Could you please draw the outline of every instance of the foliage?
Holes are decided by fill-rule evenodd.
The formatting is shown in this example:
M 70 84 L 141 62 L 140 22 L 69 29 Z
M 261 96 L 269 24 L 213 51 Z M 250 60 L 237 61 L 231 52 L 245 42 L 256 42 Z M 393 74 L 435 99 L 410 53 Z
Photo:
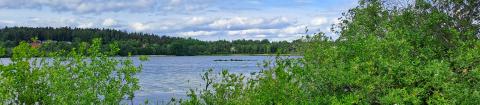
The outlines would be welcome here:
M 130 58 L 125 58 L 121 59 L 109 57 L 119 51 L 118 47 L 112 44 L 109 51 L 101 51 L 101 40 L 95 38 L 91 44 L 81 42 L 80 47 L 72 49 L 69 51 L 62 50 L 51 53 L 47 53 L 32 47 L 27 42 L 21 42 L 17 47 L 13 48 L 13 53 L 10 62 L 1 61 L 0 70 L 0 102 L 4 104 L 25 104 L 29 105 L 36 104 L 117 104 L 125 98 L 132 99 L 134 96 L 133 92 L 139 89 L 138 80 L 134 75 L 140 71 L 141 67 L 135 66 Z
M 130 53 L 134 55 L 201 55 L 224 54 L 257 54 L 290 53 L 293 49 L 292 43 L 285 41 L 271 42 L 267 40 L 240 40 L 228 41 L 224 40 L 214 41 L 203 41 L 190 38 L 186 38 L 162 36 L 152 34 L 134 33 L 130 33 L 109 29 L 90 29 L 70 28 L 66 27 L 56 28 L 47 27 L 43 28 L 15 27 L 6 27 L 0 30 L 0 45 L 6 48 L 13 48 L 20 42 L 29 40 L 32 38 L 38 38 L 39 43 L 43 46 L 39 49 L 43 51 L 54 52 L 60 50 L 69 50 L 80 46 L 81 42 L 89 41 L 95 38 L 99 38 L 103 39 L 102 44 L 106 45 L 118 42 L 120 50 L 117 55 L 126 56 Z M 102 49 L 108 50 L 108 46 L 102 46 Z M 6 54 L 11 57 L 11 52 Z
M 480 102 L 480 40 L 475 36 L 479 34 L 478 19 L 479 15 L 461 14 L 466 12 L 449 12 L 449 8 L 440 8 L 439 4 L 448 4 L 448 2 L 456 2 L 460 5 L 469 6 L 473 5 L 476 7 L 468 7 L 475 10 L 460 10 L 464 11 L 478 11 L 479 3 L 473 4 L 475 0 L 430 1 L 422 0 L 415 0 L 415 2 L 390 3 L 394 1 L 368 0 L 361 0 L 358 7 L 351 9 L 340 19 L 341 23 L 334 27 L 340 35 L 339 39 L 333 40 L 320 33 L 303 41 L 300 50 L 304 54 L 302 59 L 277 59 L 275 65 L 253 77 L 244 79 L 244 75 L 224 72 L 215 80 L 206 79 L 206 81 L 214 81 L 212 87 L 190 93 L 191 100 L 182 101 L 182 104 L 219 104 L 223 105 L 236 104 L 350 104 L 476 104 Z M 473 17 L 469 22 L 458 17 Z

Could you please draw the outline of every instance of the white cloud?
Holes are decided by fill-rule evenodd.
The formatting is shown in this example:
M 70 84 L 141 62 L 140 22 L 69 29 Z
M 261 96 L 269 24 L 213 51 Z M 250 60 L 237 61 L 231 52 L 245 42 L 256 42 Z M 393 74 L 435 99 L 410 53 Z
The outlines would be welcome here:
M 188 37 L 203 36 L 208 36 L 217 34 L 219 32 L 209 31 L 191 31 L 187 32 L 182 32 L 178 33 L 179 35 Z
M 19 26 L 38 27 L 69 27 L 88 28 L 100 28 L 102 27 L 101 22 L 102 24 L 102 20 L 100 20 L 89 18 L 82 18 L 70 16 L 66 16 L 64 17 L 54 17 L 50 18 L 40 17 L 28 17 L 23 20 L 19 21 L 14 24 L 10 25 L 11 26 Z
M 331 18 L 332 24 L 338 24 L 342 22 L 340 20 L 336 18 L 332 18 L 332 20 Z
M 50 23 L 52 24 L 54 24 L 58 26 L 75 26 L 77 25 L 79 20 L 75 19 L 77 18 L 65 17 L 61 17 L 60 19 L 56 20 L 47 20 L 44 22 L 48 21 L 52 21 Z M 49 24 L 49 23 L 45 23 L 45 24 Z
M 323 25 L 327 23 L 328 23 L 327 18 L 323 17 L 316 17 L 312 19 L 311 24 L 315 26 L 318 26 Z
M 266 34 L 275 34 L 279 32 L 279 29 L 248 29 L 244 30 L 239 30 L 231 31 L 227 31 L 227 35 L 251 35 Z
M 222 19 L 214 21 L 213 23 L 209 24 L 210 27 L 216 29 L 224 29 L 239 30 L 253 28 L 282 28 L 292 24 L 288 19 L 284 17 L 274 18 L 256 18 L 238 17 L 234 17 L 232 18 Z
M 306 28 L 305 30 L 306 26 L 291 26 L 293 27 L 288 27 L 284 29 L 283 29 L 282 33 L 285 34 L 304 34 L 306 30 Z
M 2 28 L 6 26 L 12 26 L 10 25 L 17 23 L 15 21 L 9 20 L 0 20 L 0 28 Z
M 131 24 L 130 23 L 130 28 L 131 28 L 135 31 L 145 31 L 149 29 L 150 27 L 151 26 L 142 23 L 136 22 Z
M 111 18 L 106 18 L 108 19 L 104 19 L 102 23 L 103 27 L 104 26 L 110 27 L 113 26 L 117 24 L 117 21 Z
M 160 6 L 160 9 L 165 10 L 171 12 L 187 12 L 200 11 L 210 7 L 212 7 L 212 5 L 211 4 L 217 1 L 222 1 L 220 0 L 163 0 L 162 4 L 166 4 L 168 5 L 164 5 Z
M 266 35 L 256 35 L 253 37 L 260 38 L 266 38 L 268 36 Z
M 9 20 L 0 20 L 0 23 L 7 24 L 13 24 L 17 22 L 10 20 Z
M 210 22 L 207 18 L 203 17 L 190 17 L 192 18 L 188 18 L 187 21 L 188 25 L 198 25 L 205 24 L 209 22 Z
M 235 18 L 228 19 L 224 19 L 218 20 L 211 24 L 210 25 L 211 27 L 216 28 L 224 29 L 228 29 L 232 28 L 232 26 L 236 25 L 240 25 L 253 24 L 248 21 L 251 21 L 247 18 L 243 17 L 233 17 Z M 258 19 L 257 22 L 259 21 Z
M 41 21 L 41 19 L 37 17 L 33 17 L 29 19 L 32 21 L 36 21 L 35 22 Z
M 303 35 L 305 35 L 305 25 L 301 25 L 297 26 L 290 26 L 285 28 L 277 29 L 252 29 L 240 30 L 226 31 L 227 35 L 232 36 L 248 36 L 254 38 L 273 38 L 277 37 L 285 39 L 288 38 L 297 39 L 301 37 Z
M 80 23 L 78 27 L 81 28 L 91 28 L 95 25 L 93 24 L 95 23 L 89 22 L 85 23 Z

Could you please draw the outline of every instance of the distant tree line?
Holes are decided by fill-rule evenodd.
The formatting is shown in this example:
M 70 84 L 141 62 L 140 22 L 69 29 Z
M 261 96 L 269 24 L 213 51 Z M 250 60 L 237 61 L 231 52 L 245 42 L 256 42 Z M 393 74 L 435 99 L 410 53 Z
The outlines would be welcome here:
M 136 55 L 178 55 L 182 56 L 187 55 L 202 55 L 225 54 L 267 54 L 280 53 L 282 54 L 289 53 L 294 50 L 294 43 L 299 42 L 299 41 L 290 42 L 282 41 L 273 42 L 266 39 L 262 40 L 244 40 L 246 39 L 229 41 L 225 40 L 211 41 L 202 41 L 197 39 L 165 36 L 161 36 L 152 34 L 140 33 L 132 33 L 111 29 L 107 29 L 89 28 L 91 29 L 63 27 L 58 28 L 48 27 L 7 27 L 0 29 L 0 46 L 6 48 L 7 52 L 6 56 L 11 55 L 11 48 L 15 47 L 22 41 L 26 41 L 32 44 L 38 44 L 37 46 L 42 50 L 50 51 L 67 50 L 67 51 L 78 46 L 82 42 L 88 42 L 95 38 L 101 38 L 104 45 L 105 50 L 108 44 L 117 43 L 121 51 L 117 54 L 124 56 L 129 54 Z M 32 41 L 33 38 L 38 41 Z

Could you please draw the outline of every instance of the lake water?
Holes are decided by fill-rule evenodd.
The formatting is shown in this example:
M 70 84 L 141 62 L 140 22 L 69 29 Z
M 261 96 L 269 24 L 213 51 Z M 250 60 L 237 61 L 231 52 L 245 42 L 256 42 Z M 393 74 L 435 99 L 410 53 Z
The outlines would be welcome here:
M 150 101 L 153 101 L 153 103 L 165 103 L 169 101 L 172 97 L 181 98 L 186 98 L 186 92 L 190 89 L 201 88 L 203 84 L 203 80 L 202 80 L 200 75 L 204 73 L 205 70 L 212 69 L 216 72 L 226 69 L 233 73 L 240 73 L 249 74 L 252 72 L 257 72 L 264 68 L 257 65 L 263 64 L 263 61 L 268 60 L 274 60 L 275 57 L 271 56 L 165 56 L 161 57 L 150 57 L 150 60 L 146 62 L 143 62 L 143 71 L 137 75 L 140 80 L 141 89 L 136 92 L 136 96 L 133 103 L 143 103 L 146 98 Z M 244 61 L 228 61 L 231 59 L 246 60 Z M 138 58 L 134 58 L 136 63 L 138 64 Z M 214 61 L 216 60 L 228 60 L 226 61 Z

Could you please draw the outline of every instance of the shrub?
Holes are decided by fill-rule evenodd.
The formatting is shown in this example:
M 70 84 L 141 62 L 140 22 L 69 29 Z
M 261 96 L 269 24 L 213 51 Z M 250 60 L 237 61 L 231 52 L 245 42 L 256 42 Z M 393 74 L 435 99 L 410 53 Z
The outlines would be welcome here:
M 140 71 L 141 67 L 135 66 L 130 58 L 122 59 L 110 57 L 117 53 L 119 49 L 114 45 L 110 45 L 110 51 L 100 51 L 101 42 L 100 39 L 94 39 L 91 44 L 86 43 L 82 43 L 81 47 L 67 51 L 58 51 L 51 53 L 45 53 L 31 47 L 28 43 L 22 42 L 13 49 L 13 55 L 10 59 L 11 63 L 3 63 L 0 67 L 0 103 L 7 104 L 97 104 L 117 104 L 125 98 L 132 99 L 134 96 L 133 92 L 139 89 L 138 79 L 133 76 Z

